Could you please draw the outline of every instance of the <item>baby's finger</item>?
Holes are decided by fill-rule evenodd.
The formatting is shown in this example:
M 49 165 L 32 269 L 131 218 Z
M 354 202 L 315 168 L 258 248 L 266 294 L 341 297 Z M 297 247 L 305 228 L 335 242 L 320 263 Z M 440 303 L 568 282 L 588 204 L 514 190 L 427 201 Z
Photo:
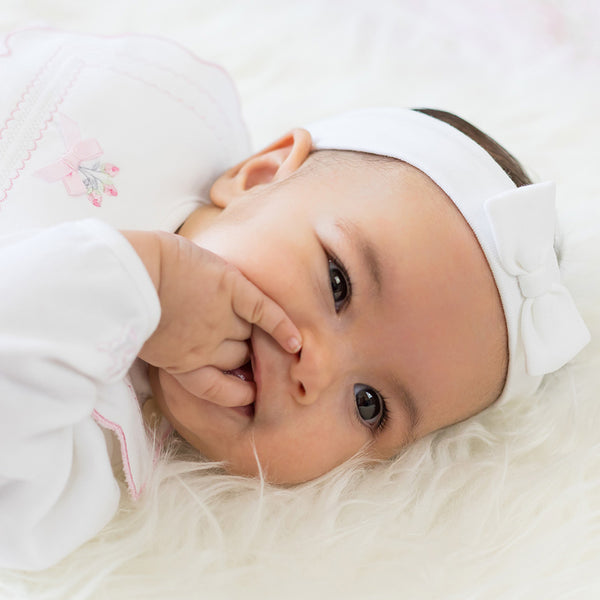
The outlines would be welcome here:
M 224 340 L 213 353 L 210 360 L 211 365 L 221 370 L 231 370 L 247 363 L 250 359 L 250 352 L 248 343 L 245 341 Z
M 244 406 L 252 403 L 255 398 L 255 387 L 253 383 L 242 380 L 234 376 L 225 374 L 215 367 L 207 366 L 190 372 L 173 374 L 176 380 L 189 392 L 195 396 L 219 405 L 226 407 Z
M 302 341 L 300 333 L 296 327 L 280 306 L 264 294 L 253 284 L 242 276 L 235 279 L 232 297 L 232 304 L 234 312 L 248 322 L 258 326 L 270 335 L 288 352 L 295 353 L 301 349 Z
M 233 316 L 234 317 L 227 327 L 227 336 L 230 340 L 241 341 L 247 340 L 251 337 L 252 325 L 238 315 L 234 313 Z

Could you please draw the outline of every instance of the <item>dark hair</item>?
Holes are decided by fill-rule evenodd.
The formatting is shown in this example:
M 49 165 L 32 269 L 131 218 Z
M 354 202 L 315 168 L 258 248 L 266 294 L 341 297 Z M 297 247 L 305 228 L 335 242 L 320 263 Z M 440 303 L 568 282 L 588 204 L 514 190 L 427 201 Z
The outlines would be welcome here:
M 484 149 L 499 165 L 516 185 L 518 187 L 525 185 L 531 184 L 532 182 L 519 162 L 505 149 L 500 144 L 483 132 L 468 122 L 452 113 L 441 110 L 425 108 L 417 108 L 412 110 L 414 110 L 435 118 L 444 122 L 454 127 L 469 137 Z
M 492 138 L 470 123 L 452 113 L 442 110 L 426 108 L 415 108 L 414 111 L 420 112 L 444 122 L 459 130 L 474 141 L 488 153 L 504 171 L 514 183 L 518 187 L 531 184 L 531 180 L 519 162 L 504 148 Z M 320 150 L 312 152 L 308 160 L 304 163 L 303 168 L 297 171 L 281 183 L 294 179 L 296 175 L 300 175 L 311 171 L 314 163 L 323 165 L 336 164 L 347 162 L 351 166 L 355 166 L 357 160 L 365 161 L 375 168 L 398 164 L 397 159 L 385 156 L 353 151 L 339 150 Z

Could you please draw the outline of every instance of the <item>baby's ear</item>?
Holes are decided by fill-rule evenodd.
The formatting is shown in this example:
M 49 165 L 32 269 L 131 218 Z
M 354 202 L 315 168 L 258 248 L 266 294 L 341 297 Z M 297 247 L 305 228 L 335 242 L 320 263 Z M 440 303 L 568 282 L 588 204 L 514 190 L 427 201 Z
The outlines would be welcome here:
M 295 129 L 266 148 L 227 171 L 216 180 L 210 191 L 210 198 L 214 205 L 224 208 L 233 200 L 244 195 L 244 193 L 258 185 L 266 185 L 270 183 L 283 180 L 297 170 L 303 163 L 311 151 L 312 141 L 309 131 L 303 129 Z

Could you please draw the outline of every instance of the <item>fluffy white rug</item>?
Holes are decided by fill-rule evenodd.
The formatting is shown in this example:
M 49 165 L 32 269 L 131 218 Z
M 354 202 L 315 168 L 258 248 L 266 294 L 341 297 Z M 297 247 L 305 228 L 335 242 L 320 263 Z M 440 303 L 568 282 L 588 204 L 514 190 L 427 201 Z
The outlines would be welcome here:
M 392 463 L 371 466 L 349 465 L 315 483 L 292 489 L 271 488 L 258 482 L 221 476 L 208 466 L 178 461 L 162 465 L 140 508 L 125 503 L 116 520 L 97 537 L 53 569 L 38 574 L 0 573 L 1 598 L 72 599 L 249 598 L 574 599 L 600 598 L 600 185 L 598 177 L 600 123 L 600 6 L 596 0 L 253 0 L 170 0 L 79 2 L 72 0 L 1 0 L 0 33 L 35 22 L 96 33 L 147 32 L 174 38 L 205 58 L 224 64 L 238 82 L 247 121 L 258 147 L 288 128 L 344 108 L 378 104 L 446 107 L 479 125 L 518 156 L 536 178 L 557 180 L 565 246 L 563 267 L 595 339 L 574 363 L 548 379 L 537 396 L 490 410 L 474 419 L 420 441 Z

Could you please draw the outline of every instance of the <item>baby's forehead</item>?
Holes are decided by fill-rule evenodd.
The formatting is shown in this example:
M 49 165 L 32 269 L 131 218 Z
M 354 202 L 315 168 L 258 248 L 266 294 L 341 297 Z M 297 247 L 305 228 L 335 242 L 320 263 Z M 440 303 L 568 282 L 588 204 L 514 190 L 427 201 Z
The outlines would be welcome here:
M 358 168 L 368 173 L 372 173 L 377 171 L 377 169 L 401 169 L 404 167 L 412 167 L 408 163 L 396 158 L 383 155 L 352 150 L 326 149 L 328 150 L 312 150 L 308 156 L 306 162 L 310 166 L 326 168 L 343 167 L 354 169 Z
M 306 169 L 296 182 L 299 186 L 320 185 L 328 189 L 343 191 L 347 200 L 347 204 L 350 208 L 357 194 L 365 194 L 365 187 L 373 191 L 367 208 L 373 213 L 386 212 L 389 208 L 387 204 L 380 202 L 383 196 L 416 203 L 424 211 L 433 208 L 440 212 L 438 216 L 454 214 L 461 215 L 460 211 L 445 192 L 425 173 L 416 167 L 404 161 L 391 157 L 356 151 L 334 150 L 319 150 L 311 152 L 306 161 Z
M 305 188 L 310 185 L 317 185 L 322 186 L 326 189 L 343 190 L 348 194 L 347 186 L 356 186 L 357 191 L 364 192 L 364 187 L 384 181 L 389 190 L 401 190 L 403 184 L 420 179 L 437 188 L 436 184 L 420 170 L 405 162 L 394 158 L 361 152 L 338 150 L 317 150 L 310 153 L 302 165 L 289 179 L 296 184 Z M 377 197 L 373 196 L 374 208 Z M 353 198 L 350 193 L 347 198 Z

